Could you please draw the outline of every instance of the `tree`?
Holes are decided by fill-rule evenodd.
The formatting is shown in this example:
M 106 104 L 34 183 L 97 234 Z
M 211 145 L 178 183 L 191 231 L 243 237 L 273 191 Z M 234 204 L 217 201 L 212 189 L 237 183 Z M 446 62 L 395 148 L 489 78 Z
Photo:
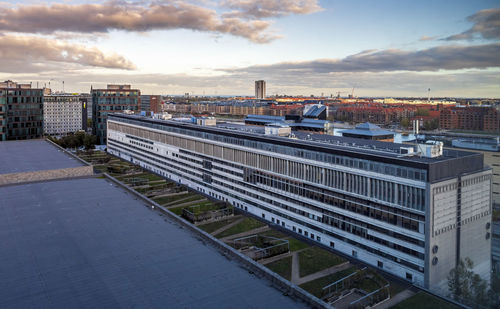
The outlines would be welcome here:
M 83 145 L 84 145 L 86 150 L 93 149 L 97 141 L 96 136 L 94 135 L 85 134 L 84 140 L 83 141 Z
M 409 124 L 409 120 L 406 118 L 402 118 L 400 122 L 400 126 L 403 128 L 408 128 Z
M 425 130 L 431 131 L 429 130 L 434 130 L 438 129 L 439 125 L 439 119 L 437 118 L 433 118 L 435 119 L 429 120 L 424 122 L 424 126 Z
M 428 116 L 429 114 L 429 110 L 424 108 L 418 108 L 415 114 L 415 116 Z
M 487 282 L 478 275 L 473 272 L 473 261 L 469 258 L 465 258 L 465 260 L 460 260 L 455 268 L 451 270 L 447 278 L 448 280 L 448 285 L 452 298 L 465 304 L 470 306 L 475 305 L 488 306 L 490 302 L 489 296 L 490 294 L 487 289 Z

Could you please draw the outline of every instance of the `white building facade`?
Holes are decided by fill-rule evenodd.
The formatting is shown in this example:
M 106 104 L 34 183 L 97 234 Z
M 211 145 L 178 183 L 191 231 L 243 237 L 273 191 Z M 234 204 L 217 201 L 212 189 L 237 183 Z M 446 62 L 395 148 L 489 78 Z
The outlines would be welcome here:
M 87 127 L 87 106 L 90 96 L 65 94 L 58 94 L 54 95 L 48 95 L 44 96 L 43 110 L 44 128 L 44 134 L 54 136 L 62 136 L 82 130 L 86 131 Z
M 491 170 L 483 167 L 483 155 L 446 149 L 441 157 L 431 158 L 403 155 L 398 152 L 401 145 L 338 137 L 317 143 L 311 135 L 308 141 L 261 135 L 240 131 L 153 119 L 131 115 L 113 114 L 108 116 L 107 148 L 110 153 L 191 188 L 212 198 L 223 200 L 272 224 L 279 226 L 358 260 L 438 293 L 447 294 L 447 275 L 460 259 L 468 257 L 474 261 L 476 272 L 489 281 L 491 265 Z

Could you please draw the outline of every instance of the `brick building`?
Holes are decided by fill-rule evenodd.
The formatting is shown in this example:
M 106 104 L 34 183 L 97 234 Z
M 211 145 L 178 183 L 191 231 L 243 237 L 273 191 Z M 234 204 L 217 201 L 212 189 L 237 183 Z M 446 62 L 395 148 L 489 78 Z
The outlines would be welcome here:
M 471 106 L 473 107 L 453 107 L 442 110 L 440 114 L 440 127 L 443 129 L 453 129 L 468 130 L 481 131 L 496 132 L 500 131 L 500 121 L 498 112 L 495 108 L 491 107 Z

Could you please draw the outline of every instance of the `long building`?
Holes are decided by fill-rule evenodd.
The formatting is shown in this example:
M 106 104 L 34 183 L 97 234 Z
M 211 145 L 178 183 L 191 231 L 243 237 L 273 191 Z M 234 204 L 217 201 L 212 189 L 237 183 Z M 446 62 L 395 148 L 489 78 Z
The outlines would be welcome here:
M 92 122 L 93 128 L 92 133 L 97 136 L 97 140 L 99 144 L 106 144 L 106 123 L 107 115 L 110 113 L 118 112 L 127 110 L 135 112 L 140 111 L 140 90 L 136 89 L 131 89 L 131 85 L 115 85 L 109 84 L 106 89 L 91 89 L 92 99 Z
M 436 292 L 448 295 L 447 276 L 460 259 L 469 258 L 475 263 L 474 271 L 489 281 L 491 266 L 491 169 L 484 168 L 482 154 L 444 149 L 438 145 L 425 145 L 415 146 L 324 135 L 297 132 L 294 139 L 254 133 L 251 128 L 228 129 L 121 114 L 108 115 L 107 149 L 111 153 L 209 196 L 223 200 L 272 224 L 276 224 L 344 254 Z
M 43 89 L 37 89 L 31 88 L 31 84 L 21 84 L 8 80 L 10 81 L 0 82 L 0 141 L 11 140 L 19 140 L 39 138 L 43 136 Z
M 43 111 L 44 109 L 44 134 L 54 136 L 61 136 L 81 130 L 87 131 L 87 112 L 89 96 L 87 95 L 57 94 L 44 96 Z

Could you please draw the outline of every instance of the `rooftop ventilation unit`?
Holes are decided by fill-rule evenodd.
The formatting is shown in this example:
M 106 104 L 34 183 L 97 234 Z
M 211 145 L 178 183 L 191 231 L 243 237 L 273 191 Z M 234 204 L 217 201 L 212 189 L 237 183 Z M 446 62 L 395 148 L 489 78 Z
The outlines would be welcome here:
M 417 144 L 417 151 L 422 157 L 433 158 L 438 157 L 443 155 L 443 143 L 438 141 L 428 141 L 424 144 Z

